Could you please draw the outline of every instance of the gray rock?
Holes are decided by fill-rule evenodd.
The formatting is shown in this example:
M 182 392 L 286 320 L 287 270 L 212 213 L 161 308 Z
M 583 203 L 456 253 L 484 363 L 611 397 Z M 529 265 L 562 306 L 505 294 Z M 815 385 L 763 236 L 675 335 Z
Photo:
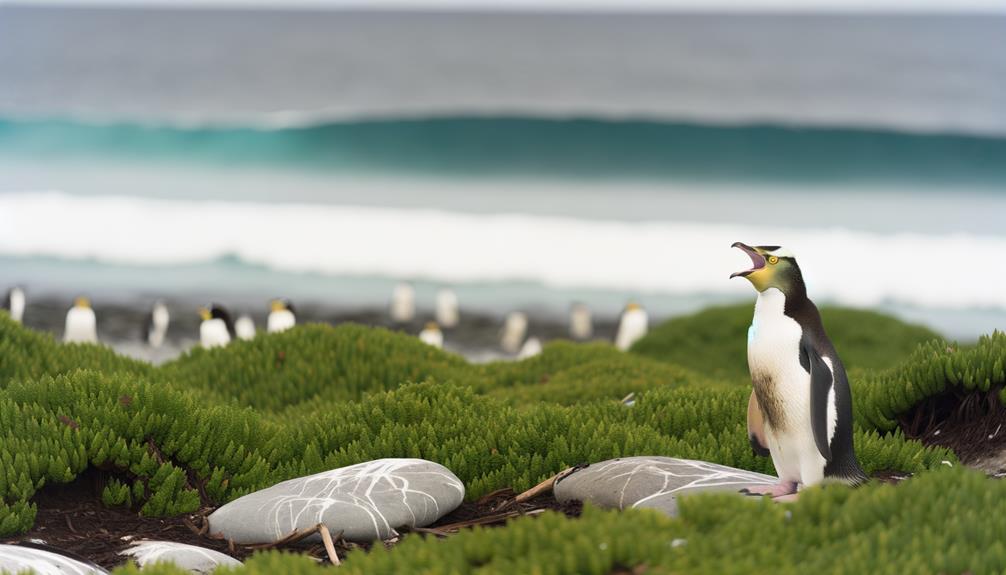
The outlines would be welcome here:
M 121 553 L 132 558 L 141 569 L 157 563 L 171 563 L 180 568 L 199 574 L 208 574 L 221 566 L 236 566 L 243 565 L 240 561 L 217 551 L 197 546 L 173 542 L 161 541 L 140 541 Z
M 701 461 L 655 456 L 639 456 L 609 460 L 591 465 L 568 476 L 555 485 L 555 496 L 561 502 L 576 500 L 589 502 L 603 508 L 655 508 L 673 516 L 677 514 L 677 498 L 687 494 L 717 491 L 736 491 L 748 485 L 774 484 L 778 481 L 775 477 Z
M 3 544 L 0 548 L 0 573 L 18 573 L 31 571 L 38 575 L 94 575 L 107 574 L 108 572 L 95 564 L 81 561 L 56 552 L 38 548 Z
M 223 506 L 209 516 L 210 533 L 222 535 L 242 544 L 274 542 L 294 532 L 324 523 L 333 535 L 342 530 L 344 539 L 362 542 L 395 537 L 400 526 L 423 527 L 433 523 L 459 506 L 465 495 L 464 485 L 450 470 L 436 463 L 420 459 L 381 459 L 286 481 L 240 498 Z

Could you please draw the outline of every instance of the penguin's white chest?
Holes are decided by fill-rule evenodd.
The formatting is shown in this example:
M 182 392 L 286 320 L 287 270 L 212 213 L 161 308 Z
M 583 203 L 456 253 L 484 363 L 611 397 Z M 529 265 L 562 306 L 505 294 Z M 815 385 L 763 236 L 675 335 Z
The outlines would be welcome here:
M 96 323 L 96 316 L 92 309 L 84 307 L 74 307 L 68 311 L 66 318 L 64 337 L 64 342 L 77 343 L 92 343 L 97 342 Z
M 230 335 L 225 322 L 221 319 L 216 318 L 205 320 L 200 324 L 200 339 L 202 347 L 209 348 L 223 346 L 227 345 L 230 341 Z
M 796 321 L 785 314 L 785 295 L 773 288 L 760 293 L 756 306 L 754 318 L 748 334 L 748 359 L 752 380 L 765 421 L 765 429 L 768 446 L 780 477 L 809 485 L 818 482 L 823 474 L 824 459 L 819 454 L 814 443 L 810 412 L 810 375 L 799 362 L 802 329 Z
M 17 322 L 22 322 L 26 304 L 25 294 L 19 289 L 14 289 L 10 295 L 10 315 L 13 320 Z
M 419 339 L 426 344 L 439 348 L 443 348 L 443 334 L 440 330 L 428 329 L 423 329 L 419 335 Z
M 637 341 L 646 335 L 648 330 L 648 317 L 645 311 L 641 309 L 626 311 L 621 318 L 615 341 L 616 347 L 622 351 L 626 351 Z
M 272 333 L 280 332 L 294 327 L 296 320 L 294 314 L 288 310 L 278 310 L 270 312 L 270 313 L 267 319 L 267 332 Z

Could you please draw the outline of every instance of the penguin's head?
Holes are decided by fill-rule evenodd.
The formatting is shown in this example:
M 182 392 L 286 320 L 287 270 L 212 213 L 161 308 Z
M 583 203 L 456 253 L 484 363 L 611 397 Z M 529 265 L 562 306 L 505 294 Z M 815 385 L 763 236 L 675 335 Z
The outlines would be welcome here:
M 785 294 L 790 294 L 796 290 L 803 289 L 803 281 L 800 269 L 793 254 L 788 250 L 779 246 L 749 246 L 740 242 L 736 242 L 731 246 L 741 249 L 750 257 L 753 266 L 749 269 L 733 273 L 730 277 L 745 277 L 760 293 L 772 287 L 778 289 Z
M 425 330 L 432 331 L 440 331 L 438 323 L 434 321 L 430 321 L 425 324 Z
M 212 319 L 222 319 L 229 322 L 230 317 L 227 311 L 220 305 L 215 303 L 199 309 L 199 316 L 205 321 Z
M 634 302 L 629 302 L 626 306 L 625 310 L 626 312 L 630 312 L 637 311 L 642 309 L 640 304 L 636 302 L 632 301 Z
M 290 311 L 291 313 L 295 313 L 293 305 L 289 299 L 283 298 L 276 298 L 270 301 L 270 311 L 274 312 L 283 311 Z
M 79 308 L 86 309 L 90 309 L 91 305 L 89 298 L 85 296 L 78 296 L 74 301 L 74 307 Z

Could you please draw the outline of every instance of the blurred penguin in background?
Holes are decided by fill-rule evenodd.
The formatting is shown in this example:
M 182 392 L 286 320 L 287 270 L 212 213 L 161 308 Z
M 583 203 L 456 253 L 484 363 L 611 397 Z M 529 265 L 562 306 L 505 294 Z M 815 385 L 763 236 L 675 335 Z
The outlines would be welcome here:
M 630 302 L 626 307 L 622 315 L 619 325 L 615 341 L 615 345 L 619 350 L 626 351 L 638 340 L 645 336 L 648 330 L 648 317 L 646 311 L 638 304 L 634 302 Z
M 436 322 L 428 322 L 420 333 L 419 338 L 422 342 L 442 350 L 443 344 L 443 334 Z
M 438 291 L 436 298 L 436 320 L 441 327 L 448 329 L 456 327 L 459 322 L 459 307 L 457 295 L 453 290 L 445 288 Z
M 168 308 L 162 300 L 158 300 L 154 304 L 150 312 L 146 318 L 143 332 L 145 340 L 151 348 L 158 349 L 162 346 L 165 341 L 170 319 Z
M 569 333 L 571 338 L 575 340 L 589 340 L 593 335 L 592 313 L 590 309 L 585 303 L 573 303 L 570 310 L 569 325 Z
M 254 339 L 256 334 L 254 321 L 252 319 L 248 314 L 243 314 L 235 321 L 235 330 L 237 339 L 248 340 Z
M 97 343 L 96 316 L 91 306 L 90 300 L 86 297 L 81 296 L 76 298 L 74 305 L 67 313 L 63 341 L 67 343 Z
M 518 354 L 518 359 L 525 359 L 539 355 L 542 351 L 543 347 L 541 341 L 536 337 L 530 337 L 525 342 Z
M 9 289 L 6 295 L 4 302 L 3 309 L 7 311 L 12 319 L 19 323 L 23 322 L 23 318 L 26 306 L 26 299 L 24 291 L 19 287 L 16 286 Z
M 518 353 L 527 333 L 528 323 L 527 315 L 522 312 L 511 312 L 506 316 L 501 333 L 501 348 L 507 353 L 514 354 Z
M 288 299 L 278 298 L 272 300 L 270 306 L 271 310 L 267 319 L 267 333 L 273 333 L 282 332 L 295 326 L 296 322 L 296 318 L 295 311 L 292 304 Z
M 394 288 L 390 308 L 390 315 L 393 322 L 400 323 L 408 323 L 414 320 L 415 314 L 415 292 L 413 287 L 407 283 L 400 283 Z
M 200 308 L 199 313 L 202 319 L 200 326 L 200 343 L 205 348 L 221 347 L 228 345 L 234 336 L 235 329 L 230 316 L 226 309 L 218 304 L 210 304 L 209 307 Z

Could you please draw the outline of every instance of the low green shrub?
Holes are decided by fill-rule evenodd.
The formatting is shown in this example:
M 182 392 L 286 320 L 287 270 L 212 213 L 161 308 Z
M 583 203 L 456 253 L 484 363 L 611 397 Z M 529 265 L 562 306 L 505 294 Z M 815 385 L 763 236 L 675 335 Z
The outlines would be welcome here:
M 274 411 L 305 403 L 341 402 L 358 399 L 365 393 L 391 389 L 406 381 L 417 381 L 432 377 L 446 381 L 471 368 L 463 358 L 434 348 L 421 342 L 417 338 L 379 328 L 370 328 L 353 324 L 343 324 L 336 327 L 320 324 L 309 324 L 282 333 L 259 336 L 250 341 L 237 341 L 224 348 L 207 349 L 196 347 L 178 359 L 162 366 L 157 375 L 160 379 L 198 391 L 221 402 L 235 401 L 239 404 Z
M 976 345 L 965 348 L 944 342 L 934 341 L 921 346 L 898 367 L 870 374 L 854 383 L 853 394 L 855 416 L 862 426 L 885 431 L 898 427 L 897 416 L 907 412 L 924 400 L 941 395 L 953 389 L 962 392 L 985 392 L 1001 389 L 999 399 L 1006 404 L 1006 333 L 996 331 L 990 335 L 981 337 Z
M 658 326 L 631 348 L 633 353 L 676 364 L 704 374 L 709 377 L 739 381 L 748 379 L 747 354 L 747 331 L 753 315 L 753 303 L 710 308 L 691 315 L 672 319 Z M 937 339 L 939 335 L 926 328 L 906 323 L 886 315 L 871 311 L 836 307 L 822 307 L 821 314 L 825 328 L 847 368 L 873 369 L 891 367 L 906 357 L 920 344 Z
M 0 313 L 0 390 L 10 381 L 35 379 L 45 375 L 54 376 L 80 369 L 88 369 L 109 373 L 122 371 L 142 375 L 148 374 L 153 370 L 149 364 L 116 354 L 111 348 L 94 344 L 62 344 L 56 341 L 52 335 L 31 330 L 14 321 L 5 313 Z

